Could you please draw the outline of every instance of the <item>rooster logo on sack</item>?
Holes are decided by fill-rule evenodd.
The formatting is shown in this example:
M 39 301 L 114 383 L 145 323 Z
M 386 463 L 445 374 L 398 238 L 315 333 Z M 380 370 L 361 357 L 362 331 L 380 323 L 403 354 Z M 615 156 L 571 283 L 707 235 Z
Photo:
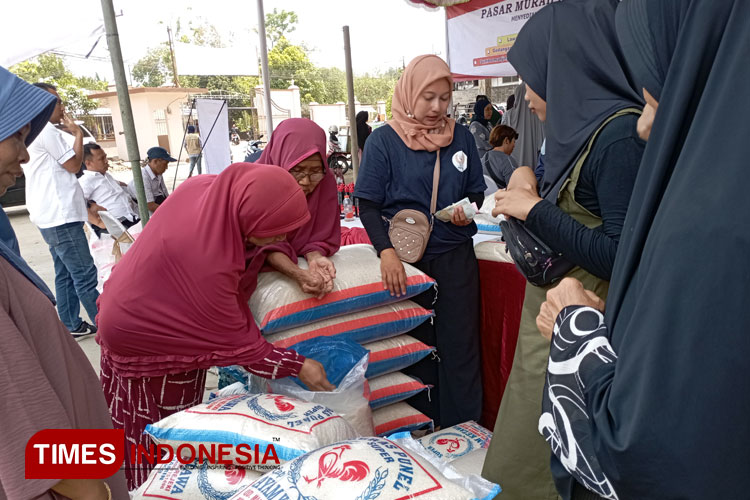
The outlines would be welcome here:
M 364 462 L 359 460 L 343 461 L 343 456 L 345 451 L 352 448 L 348 445 L 335 446 L 336 447 L 320 456 L 318 466 L 318 476 L 313 478 L 304 476 L 305 481 L 309 484 L 317 481 L 317 487 L 320 488 L 324 480 L 329 479 L 337 479 L 340 481 L 348 481 L 357 482 L 366 478 L 370 471 L 368 465 Z
M 437 440 L 436 443 L 443 446 L 447 445 L 447 452 L 452 453 L 459 450 L 461 447 L 461 443 L 462 439 L 458 438 L 443 438 Z

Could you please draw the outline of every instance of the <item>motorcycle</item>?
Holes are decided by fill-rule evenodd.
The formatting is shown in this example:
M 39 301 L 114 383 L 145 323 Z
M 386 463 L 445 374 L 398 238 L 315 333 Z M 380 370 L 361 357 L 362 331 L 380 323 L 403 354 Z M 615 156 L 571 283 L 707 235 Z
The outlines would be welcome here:
M 344 184 L 344 174 L 350 170 L 351 166 L 351 160 L 350 155 L 342 150 L 338 141 L 334 141 L 328 140 L 328 154 L 327 163 L 329 168 L 334 174 L 337 184 Z
M 245 162 L 253 162 L 257 161 L 260 157 L 262 153 L 263 149 L 262 150 L 261 145 L 266 143 L 266 141 L 262 141 L 263 135 L 260 135 L 258 139 L 248 142 L 246 150 Z

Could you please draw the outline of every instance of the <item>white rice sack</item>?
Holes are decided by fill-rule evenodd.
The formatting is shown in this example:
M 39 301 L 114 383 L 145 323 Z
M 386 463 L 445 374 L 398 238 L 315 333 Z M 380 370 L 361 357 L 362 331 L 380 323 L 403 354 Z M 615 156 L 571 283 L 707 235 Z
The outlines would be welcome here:
M 346 339 L 360 344 L 367 343 L 400 335 L 413 329 L 433 316 L 433 312 L 423 308 L 410 300 L 400 302 L 324 320 L 272 334 L 266 336 L 267 341 L 281 348 L 288 348 L 297 343 L 315 338 L 326 337 Z
M 487 449 L 477 449 L 467 454 L 450 461 L 450 465 L 460 473 L 464 475 L 481 475 L 486 457 L 487 453 Z
M 504 263 L 513 263 L 513 259 L 507 249 L 506 243 L 499 238 L 498 238 L 478 243 L 474 248 L 476 257 L 479 260 L 483 260 Z
M 267 465 L 277 465 L 329 444 L 356 437 L 357 433 L 342 417 L 323 405 L 298 400 L 284 395 L 266 394 L 230 396 L 216 399 L 171 415 L 154 424 L 147 425 L 146 430 L 157 444 L 170 444 L 175 451 L 181 444 L 188 444 L 197 450 L 199 445 L 207 446 L 223 444 L 232 445 L 227 458 L 240 466 Z M 272 455 L 277 457 L 277 461 L 272 460 Z
M 468 454 L 476 450 L 488 448 L 492 437 L 492 432 L 473 421 L 469 421 L 464 423 L 453 426 L 425 436 L 419 439 L 420 443 L 437 457 L 446 461 L 450 461 Z
M 375 427 L 375 433 L 379 436 L 389 435 L 398 432 L 409 432 L 422 429 L 434 429 L 434 422 L 428 417 L 405 402 L 398 402 L 377 409 L 373 411 L 373 419 Z
M 407 280 L 407 296 L 392 297 L 389 291 L 383 289 L 380 267 L 380 260 L 372 245 L 352 245 L 343 247 L 331 259 L 337 270 L 333 291 L 321 299 L 302 292 L 296 281 L 278 272 L 264 272 L 259 274 L 257 287 L 249 302 L 253 316 L 264 334 L 268 334 L 281 331 L 333 317 L 360 311 L 391 303 L 395 303 L 416 295 L 434 286 L 435 281 L 411 265 L 404 264 Z M 301 258 L 298 263 L 300 267 L 306 269 L 308 264 Z
M 206 464 L 192 464 L 182 465 L 176 459 L 169 463 L 157 466 L 151 473 L 145 482 L 133 493 L 132 500 L 151 499 L 184 500 L 225 499 L 248 486 L 261 477 L 265 473 L 234 466 L 217 466 Z
M 267 474 L 234 496 L 229 500 L 268 500 L 312 498 L 323 500 L 329 499 L 342 500 L 392 500 L 414 498 L 422 500 L 457 500 L 478 498 L 473 492 L 445 478 L 441 472 L 427 460 L 420 457 L 387 439 L 371 437 L 341 442 L 304 455 Z

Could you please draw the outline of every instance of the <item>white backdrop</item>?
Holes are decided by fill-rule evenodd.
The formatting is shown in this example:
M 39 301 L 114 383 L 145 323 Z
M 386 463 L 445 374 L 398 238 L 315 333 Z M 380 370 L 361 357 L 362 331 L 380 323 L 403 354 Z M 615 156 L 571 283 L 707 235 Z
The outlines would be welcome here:
M 480 78 L 508 76 L 514 76 L 518 73 L 507 61 L 507 53 L 515 41 L 517 34 L 530 17 L 544 6 L 558 0 L 471 0 L 470 2 L 446 8 L 446 18 L 451 72 L 459 78 L 474 77 Z
M 228 111 L 226 101 L 215 99 L 196 99 L 196 108 L 199 120 L 200 136 L 203 147 L 202 165 L 206 173 L 218 174 L 231 164 L 230 153 Z

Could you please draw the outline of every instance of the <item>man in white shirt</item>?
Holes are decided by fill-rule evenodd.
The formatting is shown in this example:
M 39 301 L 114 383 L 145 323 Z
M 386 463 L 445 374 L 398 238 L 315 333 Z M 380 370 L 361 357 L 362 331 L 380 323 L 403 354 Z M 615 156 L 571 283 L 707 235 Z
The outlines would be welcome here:
M 108 173 L 109 165 L 107 156 L 103 149 L 96 142 L 84 145 L 83 161 L 86 168 L 78 181 L 83 191 L 84 198 L 89 202 L 93 202 L 102 207 L 121 222 L 127 228 L 139 222 L 137 207 L 126 190 L 126 184 L 116 180 Z M 103 232 L 94 226 L 94 231 L 99 235 Z
M 146 199 L 148 208 L 152 215 L 161 203 L 163 203 L 168 195 L 168 191 L 165 183 L 163 179 L 163 174 L 167 170 L 169 162 L 176 162 L 177 160 L 170 156 L 166 149 L 159 147 L 152 147 L 147 152 L 147 160 L 148 164 L 142 168 L 142 175 Z M 127 187 L 128 192 L 133 200 L 137 200 L 134 182 L 131 180 Z
M 26 180 L 26 203 L 30 219 L 40 230 L 53 258 L 55 273 L 55 288 L 58 313 L 61 320 L 74 336 L 78 337 L 96 332 L 96 327 L 82 320 L 80 316 L 80 304 L 82 303 L 91 321 L 95 321 L 97 310 L 97 273 L 83 228 L 83 223 L 89 219 L 89 213 L 76 174 L 80 170 L 83 156 L 83 134 L 79 127 L 65 114 L 62 102 L 54 86 L 41 83 L 36 85 L 57 97 L 57 105 L 45 128 L 28 148 L 30 159 L 23 167 Z M 74 136 L 72 147 L 55 124 L 62 122 L 65 130 Z

